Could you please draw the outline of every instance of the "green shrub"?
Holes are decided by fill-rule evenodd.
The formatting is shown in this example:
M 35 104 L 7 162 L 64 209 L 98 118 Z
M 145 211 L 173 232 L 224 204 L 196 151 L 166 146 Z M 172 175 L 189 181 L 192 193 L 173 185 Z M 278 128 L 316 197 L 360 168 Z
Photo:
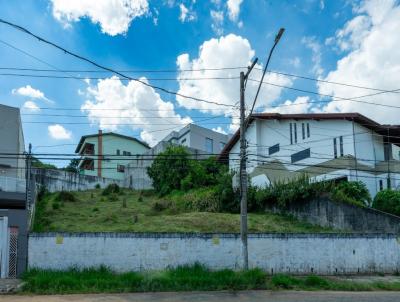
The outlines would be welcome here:
M 335 186 L 334 192 L 340 191 L 349 198 L 359 203 L 361 202 L 362 204 L 366 205 L 370 205 L 371 203 L 371 197 L 368 190 L 366 186 L 363 182 L 359 181 L 344 181 L 342 182 L 341 182 Z
M 400 216 L 400 191 L 397 190 L 393 190 L 387 189 L 377 193 L 375 197 L 373 202 L 372 207 L 379 210 L 393 214 L 397 216 Z
M 100 184 L 97 183 L 95 186 L 95 189 L 100 189 L 101 188 Z
M 329 288 L 329 282 L 325 279 L 315 275 L 310 275 L 309 277 L 308 275 L 304 281 L 304 284 L 309 287 L 320 288 Z
M 110 184 L 102 191 L 102 195 L 106 196 L 107 195 L 114 194 L 112 193 L 119 194 L 120 192 L 120 187 L 116 184 Z
M 220 200 L 217 195 L 215 188 L 206 188 L 194 190 L 184 194 L 185 204 L 186 208 L 191 211 L 208 212 L 221 212 L 221 207 Z
M 109 194 L 107 198 L 109 202 L 115 202 L 119 200 L 118 195 L 116 193 L 113 193 Z
M 288 275 L 282 274 L 277 274 L 272 277 L 271 282 L 275 287 L 286 289 L 291 289 L 298 285 L 300 281 L 298 279 Z
M 171 204 L 171 202 L 167 200 L 161 200 L 153 202 L 151 206 L 153 211 L 158 212 L 160 212 L 169 208 L 170 208 Z
M 94 209 L 93 207 L 93 212 L 98 212 L 99 210 L 96 206 Z
M 60 203 L 58 202 L 54 202 L 52 205 L 53 210 L 58 210 L 60 207 Z
M 75 196 L 72 192 L 65 191 L 61 191 L 57 193 L 54 199 L 55 201 L 60 202 L 76 202 L 77 200 Z

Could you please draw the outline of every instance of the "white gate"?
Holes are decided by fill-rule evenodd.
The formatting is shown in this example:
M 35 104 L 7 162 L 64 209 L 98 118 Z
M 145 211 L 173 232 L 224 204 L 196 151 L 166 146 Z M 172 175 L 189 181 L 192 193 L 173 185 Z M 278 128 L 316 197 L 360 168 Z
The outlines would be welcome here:
M 0 217 L 0 278 L 6 278 L 8 277 L 9 257 L 9 235 L 8 222 L 8 218 L 9 217 L 4 216 Z

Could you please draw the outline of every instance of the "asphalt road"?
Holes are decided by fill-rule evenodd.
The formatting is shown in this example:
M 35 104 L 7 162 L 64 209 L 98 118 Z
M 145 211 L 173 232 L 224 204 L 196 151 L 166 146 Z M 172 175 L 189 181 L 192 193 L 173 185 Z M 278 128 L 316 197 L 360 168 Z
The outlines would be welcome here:
M 198 302 L 203 301 L 214 302 L 251 302 L 268 301 L 275 302 L 396 302 L 400 301 L 400 292 L 325 292 L 321 291 L 315 292 L 291 291 L 242 291 L 240 292 L 196 292 L 174 293 L 144 293 L 122 294 L 106 294 L 84 295 L 63 295 L 41 296 L 10 295 L 6 296 L 0 296 L 0 301 L 9 302 L 91 302 L 148 302 L 152 301 L 171 302 L 187 302 L 191 301 Z

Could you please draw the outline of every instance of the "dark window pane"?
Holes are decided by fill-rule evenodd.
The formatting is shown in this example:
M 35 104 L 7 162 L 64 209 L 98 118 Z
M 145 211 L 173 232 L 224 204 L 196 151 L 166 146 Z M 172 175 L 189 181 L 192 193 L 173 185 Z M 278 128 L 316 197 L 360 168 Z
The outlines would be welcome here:
M 292 123 L 290 123 L 290 144 L 293 144 L 293 140 L 292 127 Z
M 309 139 L 310 135 L 310 126 L 308 122 L 307 124 L 307 136 Z
M 294 140 L 296 144 L 297 142 L 297 125 L 298 124 L 294 123 Z
M 337 158 L 337 142 L 335 137 L 333 140 L 334 154 L 334 158 Z
M 294 163 L 296 162 L 310 157 L 310 148 L 303 150 L 291 155 L 291 162 Z
M 276 144 L 270 147 L 269 148 L 269 155 L 279 152 L 280 148 L 279 144 Z
M 340 156 L 344 156 L 343 141 L 343 136 L 341 136 L 339 137 L 340 145 Z
M 303 141 L 305 138 L 305 125 L 306 124 L 302 123 L 302 137 Z

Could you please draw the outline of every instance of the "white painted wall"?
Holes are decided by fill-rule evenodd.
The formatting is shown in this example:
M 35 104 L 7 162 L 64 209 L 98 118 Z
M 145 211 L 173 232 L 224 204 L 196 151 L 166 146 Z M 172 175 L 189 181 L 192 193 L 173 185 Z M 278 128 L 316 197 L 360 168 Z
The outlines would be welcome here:
M 261 165 L 261 161 L 269 162 L 279 160 L 289 172 L 301 170 L 311 166 L 326 165 L 326 162 L 334 159 L 334 143 L 332 139 L 336 138 L 337 157 L 340 158 L 340 135 L 343 140 L 343 155 L 357 157 L 357 164 L 369 167 L 373 170 L 377 163 L 384 161 L 384 150 L 383 137 L 359 124 L 354 123 L 354 130 L 352 121 L 342 120 L 256 120 L 247 128 L 246 137 L 248 144 L 248 159 L 247 170 L 250 175 L 257 166 Z M 363 171 L 370 168 L 357 168 L 361 171 L 350 169 L 335 170 L 331 172 L 317 177 L 317 180 L 338 178 L 344 176 L 352 180 L 359 180 L 364 182 L 374 198 L 379 188 L 379 181 L 384 175 L 377 176 L 374 172 Z M 229 156 L 230 169 L 237 171 L 239 166 L 239 140 L 233 147 Z M 291 154 L 310 148 L 311 156 L 295 163 L 291 164 Z M 252 181 L 252 185 L 270 185 L 267 177 L 256 176 Z M 297 144 L 294 140 L 294 130 L 293 133 L 293 143 L 290 142 L 290 124 L 297 124 Z M 307 130 L 304 140 L 302 133 L 302 123 L 310 125 L 310 137 L 307 137 Z M 281 147 L 279 152 L 269 155 L 268 148 L 277 144 Z M 396 184 L 400 178 L 400 173 L 391 173 L 392 178 L 392 184 Z M 393 146 L 393 155 L 395 160 L 399 155 L 399 147 Z M 386 185 L 386 178 L 384 182 L 384 189 Z
M 29 241 L 29 257 L 28 264 L 30 268 L 54 269 L 61 270 L 73 267 L 84 268 L 105 265 L 118 272 L 145 270 L 158 270 L 181 265 L 199 262 L 213 269 L 221 269 L 225 268 L 236 269 L 241 268 L 241 243 L 239 235 L 229 234 L 148 234 L 84 233 L 82 234 L 30 234 Z M 400 270 L 400 244 L 396 236 L 383 234 L 364 235 L 336 234 L 254 234 L 249 236 L 249 266 L 260 268 L 268 272 L 281 273 L 287 272 L 301 274 L 313 272 L 319 274 L 384 272 L 391 273 Z

